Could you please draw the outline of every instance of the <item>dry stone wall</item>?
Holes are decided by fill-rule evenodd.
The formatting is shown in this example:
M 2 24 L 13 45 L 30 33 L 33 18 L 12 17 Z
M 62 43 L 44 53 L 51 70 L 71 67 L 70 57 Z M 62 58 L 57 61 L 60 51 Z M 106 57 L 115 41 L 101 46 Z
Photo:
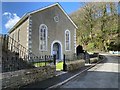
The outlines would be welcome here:
M 75 60 L 77 61 L 73 61 L 69 63 L 67 63 L 67 71 L 70 71 L 78 69 L 85 66 L 85 60 Z
M 45 79 L 55 76 L 56 67 L 54 65 L 52 66 L 48 66 L 42 67 L 31 69 L 22 70 L 11 72 L 7 72 L 2 74 L 2 88 L 18 88 L 18 87 L 26 85 L 34 82 L 37 81 L 45 80 Z

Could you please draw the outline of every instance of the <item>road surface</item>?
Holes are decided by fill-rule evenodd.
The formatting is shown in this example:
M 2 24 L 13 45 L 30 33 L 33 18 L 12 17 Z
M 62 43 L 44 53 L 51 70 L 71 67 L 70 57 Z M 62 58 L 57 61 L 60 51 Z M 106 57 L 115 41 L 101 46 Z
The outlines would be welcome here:
M 118 85 L 118 60 L 120 60 L 120 57 L 116 56 L 114 56 L 106 55 L 106 56 L 108 60 L 105 61 L 107 62 L 101 63 L 99 64 L 87 71 L 88 72 L 83 73 L 77 77 L 73 79 L 65 84 L 59 87 L 60 88 L 119 88 Z

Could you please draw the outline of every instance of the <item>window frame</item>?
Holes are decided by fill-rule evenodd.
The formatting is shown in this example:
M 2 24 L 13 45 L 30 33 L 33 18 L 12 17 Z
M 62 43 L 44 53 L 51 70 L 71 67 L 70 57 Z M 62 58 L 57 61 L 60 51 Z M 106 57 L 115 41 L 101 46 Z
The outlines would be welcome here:
M 48 28 L 45 24 L 41 24 L 39 27 L 39 50 L 42 51 L 47 51 L 47 49 L 48 45 L 47 47 L 48 40 L 47 35 L 48 37 Z M 42 41 L 41 38 L 42 35 L 42 37 L 43 39 L 44 33 L 43 31 L 41 35 L 41 33 L 41 30 L 43 26 L 46 28 L 45 31 L 45 39 L 44 40 L 46 41 Z M 42 46 L 44 46 L 43 50 L 42 48 L 41 50 L 41 40 L 42 42 Z M 43 45 L 45 42 L 45 46 Z
M 71 35 L 70 30 L 66 29 L 68 30 L 65 30 L 65 51 L 71 51 Z M 67 42 L 66 37 L 67 31 L 69 35 L 69 39 L 68 44 L 69 49 L 67 49 L 67 45 L 66 40 Z

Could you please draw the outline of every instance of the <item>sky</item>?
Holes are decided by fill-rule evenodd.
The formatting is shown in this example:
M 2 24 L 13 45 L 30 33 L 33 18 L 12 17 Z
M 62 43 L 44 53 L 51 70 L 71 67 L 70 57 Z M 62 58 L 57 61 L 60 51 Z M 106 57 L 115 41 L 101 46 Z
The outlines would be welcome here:
M 2 34 L 6 34 L 10 29 L 11 28 L 15 25 L 15 23 L 19 21 L 20 19 L 25 13 L 30 12 L 34 10 L 37 10 L 50 5 L 54 4 L 56 2 L 2 2 Z M 85 3 L 81 2 L 59 2 L 59 3 L 65 11 L 66 12 L 68 13 L 66 14 L 70 14 L 74 12 L 80 8 L 81 7 L 85 5 Z

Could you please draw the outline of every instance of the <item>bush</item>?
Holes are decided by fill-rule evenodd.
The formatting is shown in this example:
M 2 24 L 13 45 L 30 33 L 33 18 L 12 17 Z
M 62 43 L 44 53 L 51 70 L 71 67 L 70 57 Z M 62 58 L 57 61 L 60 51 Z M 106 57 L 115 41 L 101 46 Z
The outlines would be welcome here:
M 90 51 L 94 49 L 94 43 L 89 43 L 86 48 L 89 52 Z

